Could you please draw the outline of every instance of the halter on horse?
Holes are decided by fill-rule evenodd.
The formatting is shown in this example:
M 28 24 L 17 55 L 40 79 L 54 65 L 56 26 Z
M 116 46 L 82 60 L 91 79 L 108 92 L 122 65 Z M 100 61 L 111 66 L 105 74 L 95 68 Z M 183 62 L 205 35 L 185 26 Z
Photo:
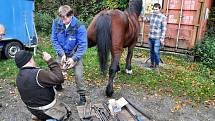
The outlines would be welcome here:
M 129 8 L 125 11 L 124 12 L 116 9 L 117 10 L 104 10 L 98 13 L 94 18 L 90 24 L 87 30 L 89 47 L 91 47 L 95 45 L 97 45 L 98 54 L 99 58 L 101 71 L 104 73 L 107 69 L 108 57 L 110 51 L 111 53 L 112 58 L 111 60 L 111 64 L 109 68 L 109 79 L 108 84 L 106 88 L 106 95 L 108 96 L 112 96 L 113 92 L 113 82 L 116 72 L 120 70 L 119 63 L 119 61 L 123 51 L 123 48 L 128 48 L 128 51 L 126 61 L 126 73 L 130 74 L 132 73 L 131 66 L 131 61 L 133 53 L 133 49 L 136 45 L 140 28 L 138 20 L 138 18 L 141 12 L 142 8 L 142 0 L 130 0 L 129 4 Z

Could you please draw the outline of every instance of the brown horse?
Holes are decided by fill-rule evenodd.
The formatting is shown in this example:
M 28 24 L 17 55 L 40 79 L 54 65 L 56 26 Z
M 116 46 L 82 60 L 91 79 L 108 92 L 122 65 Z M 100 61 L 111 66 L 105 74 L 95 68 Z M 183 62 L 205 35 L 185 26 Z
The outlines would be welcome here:
M 123 12 L 124 11 L 116 10 L 104 10 L 98 13 L 94 18 L 90 24 L 87 30 L 89 47 L 91 47 L 97 45 L 97 49 L 100 63 L 100 68 L 103 73 L 107 71 L 108 56 L 110 51 L 112 56 L 111 65 L 109 69 L 109 79 L 108 84 L 106 88 L 106 95 L 108 96 L 112 96 L 113 92 L 113 82 L 116 72 L 120 70 L 119 65 L 119 61 L 123 51 L 123 48 L 128 48 L 128 51 L 126 61 L 126 73 L 130 74 L 132 73 L 131 66 L 131 61 L 133 53 L 133 49 L 136 45 L 140 28 L 138 20 L 138 18 L 141 12 L 142 8 L 142 0 L 130 0 L 129 4 L 129 8 Z

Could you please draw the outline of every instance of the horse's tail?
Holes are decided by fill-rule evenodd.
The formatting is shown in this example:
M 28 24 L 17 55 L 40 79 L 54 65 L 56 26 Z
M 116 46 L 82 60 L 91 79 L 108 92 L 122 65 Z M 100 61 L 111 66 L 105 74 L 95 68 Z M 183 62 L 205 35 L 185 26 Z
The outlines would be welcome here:
M 96 30 L 96 39 L 98 55 L 99 56 L 100 68 L 103 73 L 107 70 L 107 66 L 109 54 L 111 48 L 112 40 L 111 32 L 112 24 L 111 15 L 105 14 L 106 13 L 102 14 L 97 17 L 95 26 Z

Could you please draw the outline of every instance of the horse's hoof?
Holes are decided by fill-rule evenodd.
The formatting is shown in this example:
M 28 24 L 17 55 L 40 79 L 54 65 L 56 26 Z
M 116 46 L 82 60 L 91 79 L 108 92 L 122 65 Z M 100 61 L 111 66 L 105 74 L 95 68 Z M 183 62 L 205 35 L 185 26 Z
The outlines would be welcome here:
M 108 97 L 112 97 L 112 96 L 114 92 L 113 88 L 112 88 L 108 86 L 106 88 L 106 96 Z
M 130 70 L 126 69 L 126 73 L 130 75 L 132 74 L 132 70 Z
M 112 96 L 114 92 L 115 91 L 108 91 L 106 88 L 106 96 L 108 97 L 112 97 Z

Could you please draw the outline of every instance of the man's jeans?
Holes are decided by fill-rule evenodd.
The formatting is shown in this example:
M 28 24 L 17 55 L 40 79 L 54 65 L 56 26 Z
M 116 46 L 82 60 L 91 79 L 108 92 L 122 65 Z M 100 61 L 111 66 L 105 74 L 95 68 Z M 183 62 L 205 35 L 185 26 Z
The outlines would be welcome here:
M 82 59 L 81 60 L 80 59 L 72 69 L 74 71 L 75 79 L 76 86 L 77 90 L 77 94 L 78 93 L 81 95 L 85 94 L 86 90 L 84 81 L 83 77 L 83 73 L 84 69 Z M 62 57 L 58 56 L 58 62 L 60 63 L 61 58 Z
M 158 39 L 153 39 L 149 38 L 148 45 L 149 43 L 150 53 L 151 64 L 159 65 L 160 59 L 160 40 Z

